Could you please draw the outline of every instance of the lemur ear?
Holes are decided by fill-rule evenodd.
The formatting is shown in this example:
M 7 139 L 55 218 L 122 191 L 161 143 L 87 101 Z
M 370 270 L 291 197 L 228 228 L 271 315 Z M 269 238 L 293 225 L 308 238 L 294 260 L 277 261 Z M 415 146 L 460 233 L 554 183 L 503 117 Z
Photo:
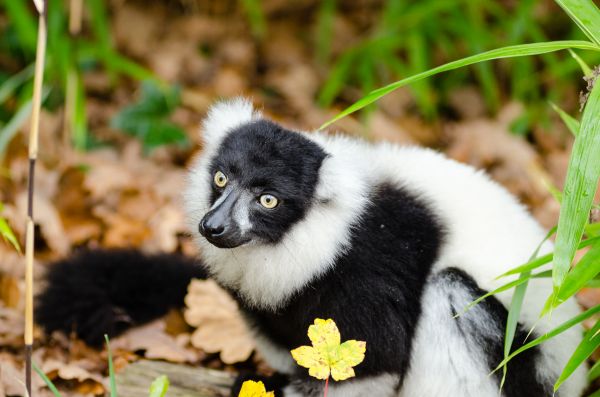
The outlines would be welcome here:
M 222 101 L 212 105 L 202 125 L 203 135 L 203 140 L 206 145 L 215 145 L 222 140 L 225 135 L 233 129 L 239 126 L 258 119 L 262 117 L 261 113 L 255 110 L 251 102 L 247 98 L 239 97 L 233 99 Z

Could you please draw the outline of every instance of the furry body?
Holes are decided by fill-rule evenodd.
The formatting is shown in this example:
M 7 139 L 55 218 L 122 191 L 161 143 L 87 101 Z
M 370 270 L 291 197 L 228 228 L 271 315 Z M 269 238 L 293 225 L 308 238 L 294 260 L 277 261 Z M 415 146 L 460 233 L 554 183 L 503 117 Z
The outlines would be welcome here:
M 385 397 L 468 396 L 498 396 L 499 376 L 487 376 L 502 358 L 505 316 L 512 297 L 508 292 L 491 298 L 458 318 L 452 317 L 479 295 L 500 285 L 494 278 L 514 266 L 527 261 L 546 233 L 516 200 L 484 174 L 450 160 L 430 150 L 384 144 L 372 145 L 345 137 L 294 133 L 262 118 L 247 101 L 238 100 L 214 106 L 204 124 L 205 149 L 191 169 L 186 197 L 187 218 L 201 248 L 201 260 L 208 273 L 236 298 L 256 337 L 260 351 L 275 369 L 288 375 L 291 382 L 282 386 L 285 396 L 322 396 L 322 383 L 309 378 L 306 370 L 294 365 L 288 350 L 307 343 L 306 330 L 315 318 L 334 318 L 344 338 L 367 341 L 366 360 L 356 368 L 357 378 L 331 386 L 329 397 L 374 394 Z M 551 396 L 551 385 L 582 337 L 577 326 L 554 339 L 517 357 L 510 365 L 503 396 Z M 529 285 L 514 346 L 519 346 L 534 322 L 538 333 L 544 333 L 579 312 L 574 300 L 559 306 L 550 319 L 535 323 L 551 287 L 551 280 L 533 279 Z M 561 389 L 560 396 L 579 396 L 586 382 L 582 368 Z M 279 198 L 279 206 L 267 210 L 256 203 L 264 193 Z M 228 175 L 226 186 L 214 186 L 215 171 Z M 548 252 L 552 245 L 546 242 L 540 252 Z

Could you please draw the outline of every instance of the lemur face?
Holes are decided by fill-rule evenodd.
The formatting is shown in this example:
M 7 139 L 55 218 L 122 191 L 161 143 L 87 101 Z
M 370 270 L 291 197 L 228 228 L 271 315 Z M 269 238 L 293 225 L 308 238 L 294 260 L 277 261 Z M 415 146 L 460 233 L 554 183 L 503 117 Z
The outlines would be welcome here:
M 212 182 L 210 202 L 211 207 L 199 223 L 199 232 L 211 243 L 220 248 L 234 248 L 248 243 L 269 244 L 278 243 L 295 222 L 302 219 L 312 204 L 314 194 L 318 181 L 319 169 L 326 155 L 320 146 L 299 134 L 285 129 L 269 120 L 256 120 L 236 128 L 227 134 L 221 143 L 208 169 Z

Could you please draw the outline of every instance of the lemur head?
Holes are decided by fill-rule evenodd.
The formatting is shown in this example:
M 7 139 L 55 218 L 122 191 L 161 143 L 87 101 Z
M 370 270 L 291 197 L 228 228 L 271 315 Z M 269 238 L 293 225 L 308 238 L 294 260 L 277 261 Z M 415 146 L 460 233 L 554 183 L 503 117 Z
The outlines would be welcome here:
M 319 169 L 326 155 L 318 145 L 299 134 L 285 129 L 270 121 L 261 119 L 251 121 L 230 130 L 222 140 L 208 168 L 209 174 L 212 178 L 210 197 L 210 209 L 199 222 L 199 231 L 210 243 L 221 248 L 232 248 L 249 243 L 277 243 L 291 226 L 303 217 L 311 203 L 318 180 Z
M 188 225 L 200 247 L 203 262 L 216 280 L 246 297 L 249 304 L 274 308 L 312 279 L 327 270 L 335 258 L 348 246 L 352 228 L 367 202 L 369 191 L 364 162 L 368 160 L 355 151 L 360 145 L 352 140 L 290 131 L 265 118 L 247 101 L 239 99 L 213 105 L 203 125 L 204 148 L 191 168 L 185 196 Z
M 212 108 L 204 125 L 207 163 L 199 172 L 205 173 L 204 177 L 210 180 L 207 210 L 199 221 L 197 227 L 200 234 L 213 245 L 220 248 L 233 248 L 248 244 L 277 244 L 292 226 L 304 217 L 313 200 L 319 177 L 319 169 L 327 155 L 320 146 L 299 133 L 287 130 L 275 123 L 260 117 L 246 101 L 238 100 L 219 104 Z M 229 119 L 223 118 L 223 112 L 229 113 Z

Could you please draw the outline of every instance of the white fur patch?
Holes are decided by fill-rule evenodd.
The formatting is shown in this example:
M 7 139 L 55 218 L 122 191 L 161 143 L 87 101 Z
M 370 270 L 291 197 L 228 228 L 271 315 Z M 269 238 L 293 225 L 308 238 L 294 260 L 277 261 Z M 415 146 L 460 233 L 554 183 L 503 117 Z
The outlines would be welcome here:
M 413 342 L 410 369 L 403 383 L 400 397 L 428 397 L 432 396 L 447 397 L 499 397 L 498 388 L 494 377 L 489 375 L 488 364 L 480 346 L 475 345 L 460 332 L 453 317 L 451 304 L 465 305 L 473 300 L 468 291 L 452 289 L 457 285 L 445 284 L 445 279 L 430 285 L 424 292 L 422 300 L 422 313 Z M 500 341 L 504 336 L 496 327 L 496 322 L 479 306 L 474 306 L 460 321 L 464 321 L 467 327 L 475 321 L 481 332 Z
M 208 175 L 208 166 L 224 135 L 232 128 L 260 116 L 251 109 L 249 102 L 238 101 L 213 108 L 205 125 L 206 146 L 203 153 L 192 166 L 185 198 L 190 227 L 201 248 L 201 256 L 212 274 L 222 283 L 239 291 L 249 304 L 264 308 L 276 309 L 309 282 L 330 268 L 336 260 L 348 247 L 352 226 L 358 223 L 367 206 L 371 190 L 383 182 L 405 188 L 419 196 L 429 205 L 447 229 L 447 236 L 434 270 L 455 266 L 465 271 L 484 289 L 490 290 L 509 280 L 494 280 L 496 276 L 519 264 L 526 262 L 546 233 L 514 197 L 484 174 L 427 149 L 386 144 L 374 145 L 344 137 L 309 133 L 305 136 L 321 145 L 329 155 L 322 167 L 316 193 L 318 199 L 304 219 L 297 223 L 277 246 L 248 245 L 232 249 L 218 249 L 196 234 L 198 223 L 208 210 L 212 175 Z M 575 302 L 570 300 L 555 310 L 552 317 L 537 323 L 538 315 L 551 289 L 551 279 L 536 279 L 531 281 L 523 306 L 520 322 L 528 329 L 535 324 L 538 334 L 545 332 L 581 312 Z M 553 376 L 561 371 L 570 355 L 581 339 L 581 328 L 575 327 L 541 346 L 544 363 L 539 376 Z M 581 367 L 561 388 L 563 396 L 578 397 L 585 386 L 585 370 Z M 425 388 L 432 380 L 423 375 L 412 381 L 416 390 L 419 382 Z M 441 340 L 447 337 L 443 325 L 431 330 Z M 509 291 L 497 297 L 507 307 L 512 296 Z M 553 246 L 547 242 L 540 253 L 549 252 Z M 466 354 L 453 359 L 467 360 L 465 365 L 470 366 Z M 449 371 L 441 369 L 434 375 L 438 377 Z
M 243 98 L 236 98 L 216 103 L 210 108 L 202 126 L 203 134 L 203 140 L 206 145 L 218 146 L 225 135 L 233 129 L 261 117 L 260 112 L 254 110 L 252 103 L 248 100 Z

